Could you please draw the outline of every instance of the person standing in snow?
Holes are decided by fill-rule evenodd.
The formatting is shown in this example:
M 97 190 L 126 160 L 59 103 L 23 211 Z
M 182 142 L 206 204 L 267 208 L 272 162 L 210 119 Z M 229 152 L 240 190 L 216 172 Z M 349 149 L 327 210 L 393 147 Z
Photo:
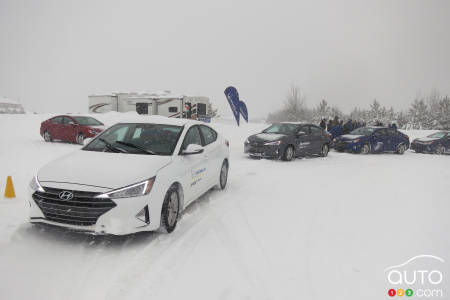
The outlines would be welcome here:
M 323 129 L 326 130 L 327 126 L 326 125 L 326 120 L 324 119 L 322 119 L 319 126 Z

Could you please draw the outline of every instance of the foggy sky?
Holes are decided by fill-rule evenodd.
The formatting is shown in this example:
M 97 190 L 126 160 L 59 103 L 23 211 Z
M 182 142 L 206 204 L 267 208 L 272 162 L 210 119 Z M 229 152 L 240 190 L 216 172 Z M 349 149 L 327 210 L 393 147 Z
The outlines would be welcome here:
M 20 100 L 30 110 L 41 112 L 86 112 L 88 108 L 88 94 L 124 91 L 155 91 L 167 89 L 180 93 L 209 96 L 222 115 L 231 115 L 223 91 L 229 85 L 234 85 L 247 105 L 251 117 L 262 117 L 280 106 L 291 84 L 299 86 L 305 94 L 308 106 L 315 106 L 322 98 L 346 111 L 350 111 L 354 106 L 365 107 L 375 98 L 385 105 L 398 109 L 407 107 L 418 93 L 426 94 L 435 87 L 443 94 L 450 94 L 450 1 L 378 1 L 260 1 L 201 0 L 181 1 L 10 1 L 0 0 L 0 95 Z

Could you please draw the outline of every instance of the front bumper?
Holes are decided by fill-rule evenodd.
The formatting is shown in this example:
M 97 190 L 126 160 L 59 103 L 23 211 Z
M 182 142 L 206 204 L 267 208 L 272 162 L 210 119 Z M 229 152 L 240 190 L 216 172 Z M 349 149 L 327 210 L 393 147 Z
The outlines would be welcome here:
M 426 152 L 431 153 L 435 151 L 434 145 L 432 144 L 425 144 L 414 142 L 412 142 L 410 148 L 416 152 Z
M 244 153 L 245 153 L 253 157 L 273 158 L 277 158 L 280 157 L 281 153 L 282 153 L 280 145 L 265 145 L 257 144 L 245 143 L 244 146 Z
M 158 229 L 160 224 L 160 215 L 161 207 L 158 207 L 157 201 L 150 201 L 151 191 L 149 195 L 129 198 L 114 199 L 107 201 L 99 206 L 105 206 L 102 208 L 95 204 L 95 197 L 88 197 L 82 198 L 87 194 L 81 194 L 77 191 L 66 189 L 60 189 L 60 191 L 71 191 L 75 195 L 73 199 L 67 201 L 56 198 L 58 189 L 45 187 L 47 193 L 41 193 L 30 190 L 30 208 L 29 221 L 33 223 L 43 223 L 94 234 L 101 234 L 124 235 L 134 233 L 141 231 L 150 231 Z

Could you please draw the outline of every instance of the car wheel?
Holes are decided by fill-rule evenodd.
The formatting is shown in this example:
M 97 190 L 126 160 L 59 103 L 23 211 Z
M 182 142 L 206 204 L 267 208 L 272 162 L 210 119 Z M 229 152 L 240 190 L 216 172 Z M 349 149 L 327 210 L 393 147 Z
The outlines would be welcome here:
M 220 185 L 220 187 L 222 190 L 225 189 L 227 183 L 228 171 L 228 165 L 227 161 L 224 161 L 221 168 L 219 181 Z
M 439 145 L 436 147 L 435 154 L 441 155 L 445 153 L 445 149 L 443 145 Z
M 177 189 L 173 186 L 167 193 L 164 200 L 162 208 L 161 219 L 161 231 L 166 233 L 170 233 L 174 230 L 176 226 L 179 213 L 179 208 L 180 204 L 179 197 Z
M 47 131 L 45 131 L 44 134 L 44 140 L 47 142 L 52 142 L 52 138 L 50 133 Z
M 401 144 L 397 146 L 397 149 L 396 153 L 399 154 L 404 154 L 404 153 L 406 149 L 405 145 L 403 144 Z
M 369 154 L 370 150 L 370 148 L 368 144 L 364 144 L 361 148 L 361 154 Z
M 329 150 L 329 146 L 326 144 L 325 143 L 322 147 L 322 149 L 320 153 L 319 154 L 320 156 L 325 157 L 328 155 Z
M 76 140 L 78 144 L 83 145 L 85 137 L 84 135 L 80 133 L 79 135 L 78 133 Z
M 282 160 L 287 161 L 291 161 L 293 159 L 294 155 L 294 148 L 291 146 L 287 146 L 282 157 Z

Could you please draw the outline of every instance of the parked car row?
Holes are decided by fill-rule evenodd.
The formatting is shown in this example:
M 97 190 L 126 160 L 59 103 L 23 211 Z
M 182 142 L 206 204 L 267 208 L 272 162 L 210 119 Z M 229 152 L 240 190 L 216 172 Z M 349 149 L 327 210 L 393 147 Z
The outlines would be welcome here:
M 214 186 L 222 189 L 226 187 L 230 163 L 229 142 L 204 123 L 186 119 L 173 119 L 157 116 L 149 117 L 143 122 L 118 123 L 103 131 L 101 122 L 89 117 L 71 115 L 54 117 L 42 123 L 40 131 L 46 141 L 61 140 L 83 144 L 85 138 L 94 137 L 84 147 L 52 162 L 41 168 L 30 184 L 30 222 L 48 224 L 98 234 L 128 234 L 137 232 L 158 230 L 169 233 L 173 231 L 184 208 Z M 410 146 L 409 137 L 396 129 L 384 127 L 363 127 L 331 140 L 331 135 L 323 129 L 313 124 L 287 122 L 272 124 L 260 133 L 248 137 L 244 144 L 244 152 L 253 157 L 264 158 L 277 158 L 289 161 L 297 157 L 313 155 L 326 157 L 332 144 L 338 150 L 366 154 L 370 153 L 393 152 L 403 154 Z M 414 140 L 410 147 L 417 152 L 449 153 L 450 133 L 442 131 L 421 139 Z
M 310 155 L 327 156 L 329 149 L 334 148 L 339 152 L 345 152 L 366 154 L 373 153 L 384 153 L 389 152 L 402 154 L 410 148 L 416 152 L 420 152 L 441 154 L 450 153 L 450 132 L 446 131 L 441 131 L 428 136 L 429 137 L 416 139 L 411 144 L 408 136 L 395 128 L 391 127 L 377 126 L 371 126 L 363 127 L 353 130 L 348 134 L 342 135 L 332 139 L 332 135 L 320 127 L 312 124 L 289 122 L 277 123 L 271 125 L 260 133 L 248 137 L 244 144 L 244 153 L 247 153 L 250 157 L 265 158 L 276 158 L 289 161 L 296 157 L 301 157 Z

